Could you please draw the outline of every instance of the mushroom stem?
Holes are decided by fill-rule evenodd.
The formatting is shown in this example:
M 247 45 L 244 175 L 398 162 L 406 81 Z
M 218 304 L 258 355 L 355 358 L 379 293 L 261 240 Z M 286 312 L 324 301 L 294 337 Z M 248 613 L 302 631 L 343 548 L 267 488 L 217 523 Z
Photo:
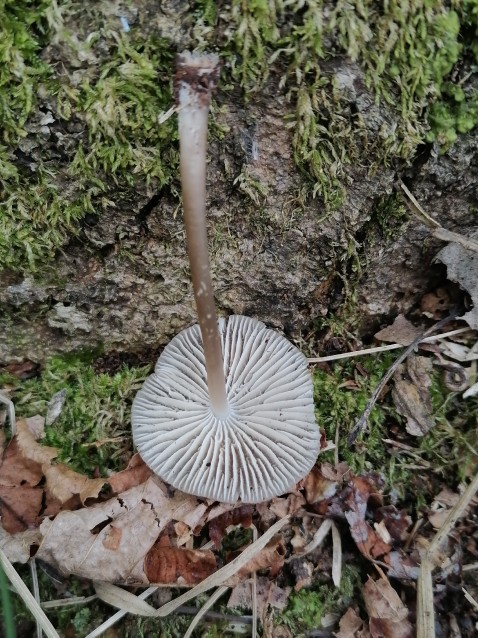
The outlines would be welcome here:
M 205 216 L 207 127 L 210 98 L 218 77 L 219 67 L 217 56 L 209 55 L 199 56 L 185 52 L 178 56 L 175 80 L 175 89 L 179 113 L 180 167 L 187 246 L 194 292 L 205 357 L 208 390 L 213 412 L 220 418 L 229 415 L 229 408 L 226 391 L 222 345 L 218 326 L 210 268 Z

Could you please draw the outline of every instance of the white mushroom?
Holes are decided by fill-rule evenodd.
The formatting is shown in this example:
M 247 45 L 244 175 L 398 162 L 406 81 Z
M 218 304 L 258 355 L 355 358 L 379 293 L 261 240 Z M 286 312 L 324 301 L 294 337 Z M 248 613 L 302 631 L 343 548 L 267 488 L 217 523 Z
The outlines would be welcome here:
M 242 501 L 256 503 L 287 492 L 311 469 L 318 455 L 320 444 L 320 432 L 314 417 L 312 384 L 305 357 L 286 339 L 257 320 L 241 316 L 231 316 L 228 321 L 221 320 L 219 326 L 224 352 L 224 366 L 229 413 L 224 417 L 217 417 L 212 409 L 206 379 L 206 371 L 200 331 L 197 325 L 183 331 L 170 342 L 158 360 L 155 370 L 138 393 L 134 403 L 134 441 L 145 462 L 166 481 L 185 492 L 226 502 Z
M 148 378 L 134 400 L 132 412 L 133 438 L 139 452 L 151 469 L 174 487 L 195 495 L 226 502 L 256 503 L 287 492 L 313 467 L 320 448 L 320 431 L 315 422 L 312 384 L 305 357 L 283 337 L 255 319 L 238 316 L 217 322 L 208 255 L 205 213 L 205 179 L 208 112 L 211 92 L 218 77 L 218 59 L 214 56 L 195 56 L 185 52 L 178 60 L 175 86 L 179 109 L 180 162 L 187 244 L 199 323 L 176 336 L 160 356 L 153 375 Z

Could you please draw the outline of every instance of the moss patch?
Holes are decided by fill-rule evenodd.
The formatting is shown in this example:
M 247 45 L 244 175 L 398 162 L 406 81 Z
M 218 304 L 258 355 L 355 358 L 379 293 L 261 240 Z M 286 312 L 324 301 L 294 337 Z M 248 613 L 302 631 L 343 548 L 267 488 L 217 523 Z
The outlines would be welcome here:
M 138 201 L 136 187 L 155 190 L 171 184 L 177 172 L 176 131 L 172 120 L 160 121 L 161 114 L 171 106 L 171 73 L 172 55 L 170 42 L 153 35 L 143 34 L 138 28 L 122 33 L 119 19 L 114 31 L 93 4 L 67 3 L 55 12 L 56 4 L 48 0 L 33 5 L 28 2 L 0 4 L 0 23 L 5 32 L 0 47 L 0 114 L 5 125 L 0 143 L 0 175 L 2 179 L 0 214 L 0 268 L 34 272 L 45 268 L 45 264 L 54 259 L 55 253 L 80 231 L 79 221 L 87 214 L 95 214 L 117 205 L 118 196 L 127 201 Z M 80 12 L 82 25 L 90 23 L 98 30 L 83 33 L 74 26 Z
M 11 389 L 12 400 L 16 403 L 17 416 L 46 415 L 48 404 L 54 394 L 65 389 L 67 394 L 63 410 L 59 418 L 45 430 L 45 444 L 59 448 L 61 460 L 76 470 L 90 476 L 98 470 L 103 477 L 109 471 L 121 469 L 131 451 L 130 418 L 130 405 L 137 391 L 150 371 L 149 367 L 132 368 L 125 366 L 114 374 L 96 374 L 89 357 L 55 358 L 48 361 L 40 377 L 22 382 L 14 377 L 4 374 L 0 376 L 0 385 L 8 385 Z

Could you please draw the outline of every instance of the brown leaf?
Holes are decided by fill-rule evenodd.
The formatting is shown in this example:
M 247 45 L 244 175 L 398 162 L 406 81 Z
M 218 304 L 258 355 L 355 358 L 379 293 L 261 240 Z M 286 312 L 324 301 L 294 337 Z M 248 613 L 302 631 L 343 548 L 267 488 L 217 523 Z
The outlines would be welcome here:
M 383 522 L 392 538 L 395 542 L 405 541 L 408 536 L 408 530 L 412 524 L 412 520 L 406 510 L 398 510 L 394 505 L 389 505 L 385 507 L 379 508 L 375 511 L 375 517 L 379 522 Z
M 394 376 L 395 387 L 392 391 L 392 395 L 397 411 L 407 419 L 406 430 L 414 436 L 422 436 L 434 427 L 433 408 L 430 394 L 432 363 L 429 358 L 417 356 L 410 356 L 405 364 L 400 365 Z
M 18 443 L 18 447 L 20 452 L 25 458 L 41 465 L 45 464 L 49 465 L 52 459 L 54 459 L 58 454 L 58 450 L 54 448 L 40 445 L 36 442 L 35 437 L 28 426 L 27 422 L 23 419 L 18 419 L 16 425 L 16 432 L 15 436 Z
M 370 578 L 363 587 L 363 596 L 367 612 L 370 620 L 369 623 L 370 630 L 373 638 L 412 638 L 413 634 L 412 627 L 408 620 L 408 611 L 395 590 L 391 586 L 389 581 L 383 577 L 376 582 Z
M 391 546 L 381 540 L 377 534 L 365 519 L 367 511 L 367 504 L 372 494 L 374 488 L 371 482 L 365 476 L 358 476 L 352 478 L 342 497 L 348 510 L 344 513 L 350 527 L 351 534 L 361 553 L 368 558 L 375 558 L 390 553 Z
M 40 365 L 29 360 L 25 360 L 21 362 L 14 362 L 10 363 L 5 367 L 8 373 L 17 377 L 22 380 L 26 380 L 33 377 L 37 376 L 39 372 Z
M 389 565 L 388 576 L 392 578 L 415 580 L 417 580 L 420 573 L 420 569 L 418 565 L 418 561 L 412 556 L 408 556 L 402 551 L 391 551 L 388 555 L 384 557 L 384 562 Z
M 133 456 L 125 469 L 115 474 L 108 478 L 108 482 L 110 485 L 113 493 L 117 494 L 143 483 L 152 475 L 152 472 L 137 453 L 133 455 Z
M 71 500 L 75 495 L 79 495 L 82 505 L 89 498 L 96 498 L 106 482 L 106 479 L 91 479 L 72 470 L 63 464 L 51 465 L 44 464 L 43 469 L 46 479 L 47 487 L 52 496 L 57 499 L 63 504 Z
M 40 514 L 42 506 L 43 490 L 37 487 L 32 487 L 27 485 L 23 486 L 0 486 L 0 514 L 3 526 L 6 531 L 12 534 L 23 531 L 38 524 L 38 518 Z
M 336 480 L 331 480 L 325 477 L 321 468 L 314 467 L 305 478 L 303 483 L 307 502 L 311 504 L 330 498 L 336 494 L 338 484 Z
M 190 550 L 182 548 L 170 547 L 164 547 L 160 543 L 156 543 L 150 550 L 145 558 L 144 565 L 144 570 L 147 578 L 150 583 L 174 584 L 178 583 L 195 584 L 199 583 L 215 571 L 216 567 L 216 561 L 213 553 L 209 550 Z
M 350 607 L 340 620 L 339 625 L 339 631 L 335 633 L 336 638 L 368 638 L 370 634 L 364 623 L 354 608 Z
M 0 485 L 7 486 L 23 485 L 36 486 L 41 480 L 43 476 L 41 465 L 25 458 L 21 452 L 16 437 L 14 437 L 4 451 L 0 466 Z
M 399 314 L 395 319 L 392 325 L 386 327 L 375 334 L 375 338 L 382 341 L 393 343 L 397 343 L 406 346 L 410 345 L 421 333 L 422 331 L 406 319 L 403 314 Z
M 249 528 L 252 523 L 252 514 L 254 509 L 252 505 L 244 505 L 240 507 L 225 513 L 212 520 L 209 526 L 209 537 L 215 543 L 216 549 L 220 547 L 222 540 L 226 533 L 227 528 L 231 525 L 241 525 L 245 528 Z
M 438 320 L 444 317 L 446 312 L 448 312 L 451 304 L 450 297 L 445 289 L 439 288 L 434 291 L 424 295 L 421 300 L 420 305 L 421 310 L 425 316 Z
M 45 519 L 40 528 L 43 538 L 36 556 L 49 563 L 62 574 L 75 574 L 81 577 L 125 584 L 148 584 L 148 579 L 143 569 L 145 557 L 164 528 L 172 521 L 197 520 L 196 510 L 202 511 L 201 505 L 196 498 L 177 491 L 170 498 L 166 487 L 159 478 L 152 476 L 145 483 L 134 487 L 107 501 L 72 512 L 68 511 L 60 512 L 54 520 Z

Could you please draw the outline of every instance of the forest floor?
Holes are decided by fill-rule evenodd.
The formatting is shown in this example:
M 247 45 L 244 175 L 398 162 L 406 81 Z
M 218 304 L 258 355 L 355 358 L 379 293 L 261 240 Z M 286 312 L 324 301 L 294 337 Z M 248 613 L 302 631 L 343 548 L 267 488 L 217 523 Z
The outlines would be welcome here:
M 312 363 L 317 421 L 324 433 L 324 448 L 315 467 L 293 493 L 260 505 L 217 510 L 217 505 L 194 497 L 188 506 L 189 526 L 174 513 L 161 534 L 160 560 L 175 564 L 173 571 L 156 578 L 171 586 L 158 588 L 149 601 L 157 609 L 234 559 L 274 523 L 288 515 L 281 529 L 248 567 L 258 570 L 255 593 L 260 634 L 273 637 L 326 636 L 385 636 L 393 638 L 415 635 L 417 619 L 417 581 L 427 548 L 478 471 L 477 430 L 476 333 L 470 330 L 425 344 L 409 356 L 380 393 L 365 431 L 351 447 L 346 441 L 377 386 L 401 351 L 379 352 L 349 359 Z M 27 362 L 5 368 L 0 377 L 0 390 L 14 402 L 18 420 L 32 429 L 45 427 L 40 445 L 20 429 L 16 441 L 5 447 L 0 473 L 0 507 L 5 531 L 15 536 L 36 528 L 47 515 L 105 507 L 115 495 L 147 486 L 149 471 L 135 458 L 136 469 L 121 473 L 131 460 L 130 409 L 132 399 L 149 372 L 158 353 L 146 352 L 142 356 L 92 353 L 52 359 L 42 368 Z M 442 545 L 432 566 L 435 636 L 475 636 L 478 625 L 478 512 L 476 499 L 469 502 Z M 71 554 L 45 561 L 45 536 L 31 545 L 41 558 L 36 560 L 41 602 L 55 601 L 72 602 L 69 606 L 48 607 L 44 610 L 62 637 L 85 637 L 115 612 L 96 596 L 92 581 L 110 579 L 98 562 L 96 576 L 86 577 L 83 543 L 77 520 L 66 524 L 57 541 L 81 557 L 71 568 Z M 242 569 L 228 584 L 222 595 L 191 635 L 200 637 L 252 635 L 251 577 Z M 212 594 L 204 592 L 163 619 L 127 615 L 104 634 L 110 637 L 145 636 L 184 637 L 193 616 Z M 307 356 L 332 355 L 367 348 L 338 319 L 321 320 L 297 345 Z M 410 322 L 402 318 L 380 333 L 374 341 L 404 343 L 445 314 L 449 303 L 444 289 L 428 294 Z M 27 607 L 12 590 L 10 595 L 18 638 L 34 636 L 35 624 Z M 38 464 L 38 449 L 51 450 L 53 445 L 59 452 L 50 454 L 33 480 L 28 478 Z M 87 533 L 100 534 L 106 525 L 110 533 L 119 524 L 112 513 L 106 522 Z M 27 565 L 17 565 L 22 580 L 32 588 L 32 573 Z M 13 466 L 18 485 L 4 479 Z M 128 550 L 122 547 L 118 561 L 128 562 Z M 465 325 L 457 320 L 444 327 L 448 331 Z M 14 501 L 5 496 L 7 488 L 16 490 Z M 52 482 L 68 490 L 63 498 Z M 170 504 L 180 496 L 169 489 Z M 4 635 L 9 637 L 3 604 Z M 68 570 L 82 577 L 64 575 Z

